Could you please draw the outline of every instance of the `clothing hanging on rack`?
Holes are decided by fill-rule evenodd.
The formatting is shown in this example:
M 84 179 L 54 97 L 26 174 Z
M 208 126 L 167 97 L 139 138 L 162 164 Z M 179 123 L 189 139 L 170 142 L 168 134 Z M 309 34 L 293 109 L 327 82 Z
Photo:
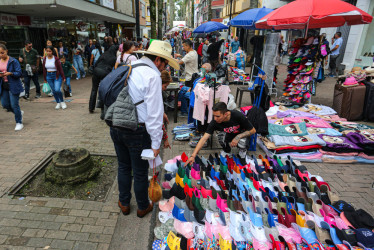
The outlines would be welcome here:
M 212 108 L 214 103 L 221 102 L 228 103 L 228 96 L 230 92 L 230 86 L 217 84 L 215 88 L 206 84 L 198 83 L 194 89 L 195 97 L 193 116 L 193 118 L 199 121 L 203 124 L 205 123 L 205 112 L 208 107 L 208 112 L 207 121 L 208 123 L 212 120 L 213 114 Z

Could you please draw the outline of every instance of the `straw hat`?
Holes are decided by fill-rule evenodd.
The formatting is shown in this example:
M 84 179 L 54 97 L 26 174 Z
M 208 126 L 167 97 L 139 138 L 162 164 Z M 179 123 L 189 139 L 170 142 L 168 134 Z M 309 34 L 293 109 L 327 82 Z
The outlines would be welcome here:
M 135 51 L 135 53 L 148 54 L 157 56 L 165 59 L 168 60 L 170 66 L 178 70 L 180 69 L 179 63 L 173 58 L 172 57 L 171 52 L 172 54 L 172 49 L 171 45 L 167 42 L 158 40 L 153 40 L 149 47 L 147 51 Z

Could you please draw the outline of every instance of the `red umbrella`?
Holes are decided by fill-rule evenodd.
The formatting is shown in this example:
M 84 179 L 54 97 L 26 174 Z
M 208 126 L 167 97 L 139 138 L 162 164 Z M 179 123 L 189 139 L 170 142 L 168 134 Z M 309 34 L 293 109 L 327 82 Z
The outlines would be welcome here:
M 350 25 L 366 24 L 371 23 L 373 17 L 360 9 L 348 3 L 338 0 L 297 0 L 275 10 L 256 22 L 256 28 L 261 29 L 274 29 L 278 30 L 283 29 L 302 29 L 307 28 L 311 29 L 316 28 L 337 27 L 342 26 L 346 23 Z

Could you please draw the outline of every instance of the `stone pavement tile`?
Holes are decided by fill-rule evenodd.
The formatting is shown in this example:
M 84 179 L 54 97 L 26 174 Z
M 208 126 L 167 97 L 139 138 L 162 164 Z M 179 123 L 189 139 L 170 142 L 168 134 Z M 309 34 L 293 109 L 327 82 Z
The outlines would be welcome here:
M 15 236 L 13 237 L 8 237 L 8 238 L 5 243 L 5 244 L 15 246 L 25 246 L 28 242 L 31 239 L 28 237 L 21 237 Z
M 33 208 L 32 206 L 24 205 L 14 205 L 14 206 L 11 210 L 11 211 L 20 212 L 31 212 L 29 211 Z
M 63 208 L 63 207 L 65 204 L 65 202 L 63 201 L 49 201 L 44 205 L 47 207 L 62 208 Z
M 78 209 L 78 210 L 83 208 L 84 203 L 76 201 L 66 201 L 64 207 L 62 208 L 77 209 Z
M 75 223 L 87 225 L 95 225 L 95 224 L 97 220 L 97 218 L 91 218 L 81 217 L 77 217 Z
M 52 209 L 51 207 L 49 212 L 50 214 L 59 215 L 68 215 L 70 211 L 70 209 L 66 208 L 59 208 L 53 207 Z
M 87 217 L 90 213 L 90 211 L 88 210 L 80 210 L 72 209 L 69 214 L 69 215 L 74 216 Z
M 61 227 L 62 223 L 56 222 L 43 221 L 39 224 L 38 228 L 43 229 L 53 230 L 57 230 Z
M 6 240 L 8 237 L 7 235 L 0 235 L 0 245 L 3 245 Z
M 90 242 L 95 242 L 106 243 L 110 243 L 112 238 L 112 235 L 106 235 L 99 233 L 101 234 L 91 233 L 89 239 Z
M 35 250 L 35 248 L 33 247 L 22 246 L 6 245 L 2 245 L 1 247 L 0 245 L 0 250 Z
M 104 218 L 108 218 L 110 213 L 108 212 L 95 211 L 91 211 L 88 217 L 102 218 L 106 219 Z
M 30 212 L 37 213 L 49 213 L 51 209 L 52 208 L 46 207 L 36 207 L 36 206 L 32 208 Z
M 77 224 L 71 223 L 73 224 L 67 223 L 63 223 L 60 229 L 60 230 L 64 230 L 74 232 L 80 232 L 83 226 L 84 225 Z
M 76 242 L 73 249 L 76 250 L 93 250 L 97 249 L 98 243 L 86 242 Z
M 101 211 L 101 210 L 103 206 L 101 203 L 85 203 L 82 209 L 85 210 L 90 210 Z
M 103 206 L 102 211 L 109 212 L 119 213 L 119 209 L 118 206 Z
M 87 241 L 89 239 L 90 233 L 74 232 L 68 232 L 67 237 L 66 235 L 66 240 L 71 240 L 75 241 L 73 240 L 82 241 Z
M 64 240 L 60 240 L 57 239 L 53 240 L 51 244 L 51 248 L 62 249 L 72 249 L 72 246 L 73 248 L 75 242 L 74 241 Z
M 6 226 L 0 226 L 0 234 L 7 235 L 18 236 L 22 235 L 22 234 L 25 230 L 25 228 L 18 227 Z
M 55 217 L 55 222 L 61 222 L 70 223 L 74 223 L 77 217 L 73 216 L 67 216 L 57 215 L 56 219 Z
M 18 224 L 22 221 L 20 219 L 16 219 L 2 218 L 4 219 L 0 220 L 0 226 L 15 226 L 20 225 Z
M 17 213 L 18 212 L 10 211 L 0 211 L 0 218 L 12 218 L 16 217 Z
M 27 205 L 32 206 L 38 206 L 42 207 L 46 205 L 47 201 L 37 200 L 30 200 L 27 204 Z
M 27 244 L 27 246 L 34 247 L 43 248 L 47 246 L 51 246 L 50 245 L 53 239 L 39 238 L 30 238 L 30 239 Z
M 48 230 L 44 236 L 44 238 L 62 239 L 65 239 L 68 232 L 69 231 L 53 230 Z
M 114 233 L 115 227 L 104 227 L 103 234 L 107 234 L 112 235 Z
M 96 221 L 96 225 L 103 226 L 112 226 L 114 227 L 116 225 L 117 219 L 99 219 Z
M 84 232 L 95 233 L 99 234 L 103 232 L 104 226 L 96 226 L 88 225 L 84 225 L 82 228 L 81 232 Z
M 101 242 L 98 246 L 97 250 L 108 250 L 110 245 L 108 244 L 102 243 Z
M 38 228 L 41 223 L 41 221 L 25 220 L 21 220 L 20 224 L 18 225 L 25 228 Z
M 35 229 L 29 228 L 27 229 L 26 229 L 24 233 L 23 232 L 22 236 L 27 237 L 43 237 L 47 231 L 48 230 L 42 229 Z

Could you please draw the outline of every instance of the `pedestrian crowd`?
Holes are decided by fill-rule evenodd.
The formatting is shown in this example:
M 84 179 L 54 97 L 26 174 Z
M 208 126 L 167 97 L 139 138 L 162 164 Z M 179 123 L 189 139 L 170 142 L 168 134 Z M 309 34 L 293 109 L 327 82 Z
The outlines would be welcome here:
M 41 98 L 43 90 L 48 96 L 54 97 L 56 104 L 55 109 L 66 109 L 67 107 L 63 97 L 72 97 L 71 79 L 73 72 L 76 76 L 76 81 L 86 77 L 87 71 L 94 75 L 92 72 L 96 64 L 100 63 L 100 57 L 106 52 L 111 53 L 114 59 L 118 59 L 119 63 L 115 66 L 139 59 L 133 55 L 127 56 L 137 50 L 145 48 L 149 45 L 149 39 L 144 37 L 141 41 L 135 42 L 125 37 L 120 45 L 117 38 L 108 37 L 103 38 L 102 44 L 98 39 L 89 39 L 84 49 L 81 42 L 73 40 L 66 44 L 62 41 L 57 41 L 54 46 L 53 41 L 48 39 L 41 54 L 34 48 L 31 41 L 26 40 L 17 57 L 9 56 L 5 41 L 0 42 L 1 59 L 0 84 L 0 97 L 3 108 L 9 112 L 14 112 L 16 124 L 15 130 L 17 131 L 23 128 L 22 118 L 24 113 L 21 109 L 19 103 L 19 98 L 22 97 L 27 100 L 30 100 L 30 94 L 31 80 L 34 84 L 35 88 L 35 99 Z M 105 75 L 93 77 L 93 84 L 92 91 L 96 90 L 100 81 Z M 103 60 L 108 57 L 107 55 L 102 58 L 102 64 L 106 66 L 111 65 L 110 70 L 114 67 L 114 63 L 110 60 Z M 96 101 L 90 100 L 90 106 L 89 110 L 93 112 L 92 104 L 95 106 Z M 44 82 L 42 89 L 39 78 L 42 74 Z M 107 70 L 104 74 L 108 74 L 111 71 Z M 91 98 L 97 96 L 91 94 Z

